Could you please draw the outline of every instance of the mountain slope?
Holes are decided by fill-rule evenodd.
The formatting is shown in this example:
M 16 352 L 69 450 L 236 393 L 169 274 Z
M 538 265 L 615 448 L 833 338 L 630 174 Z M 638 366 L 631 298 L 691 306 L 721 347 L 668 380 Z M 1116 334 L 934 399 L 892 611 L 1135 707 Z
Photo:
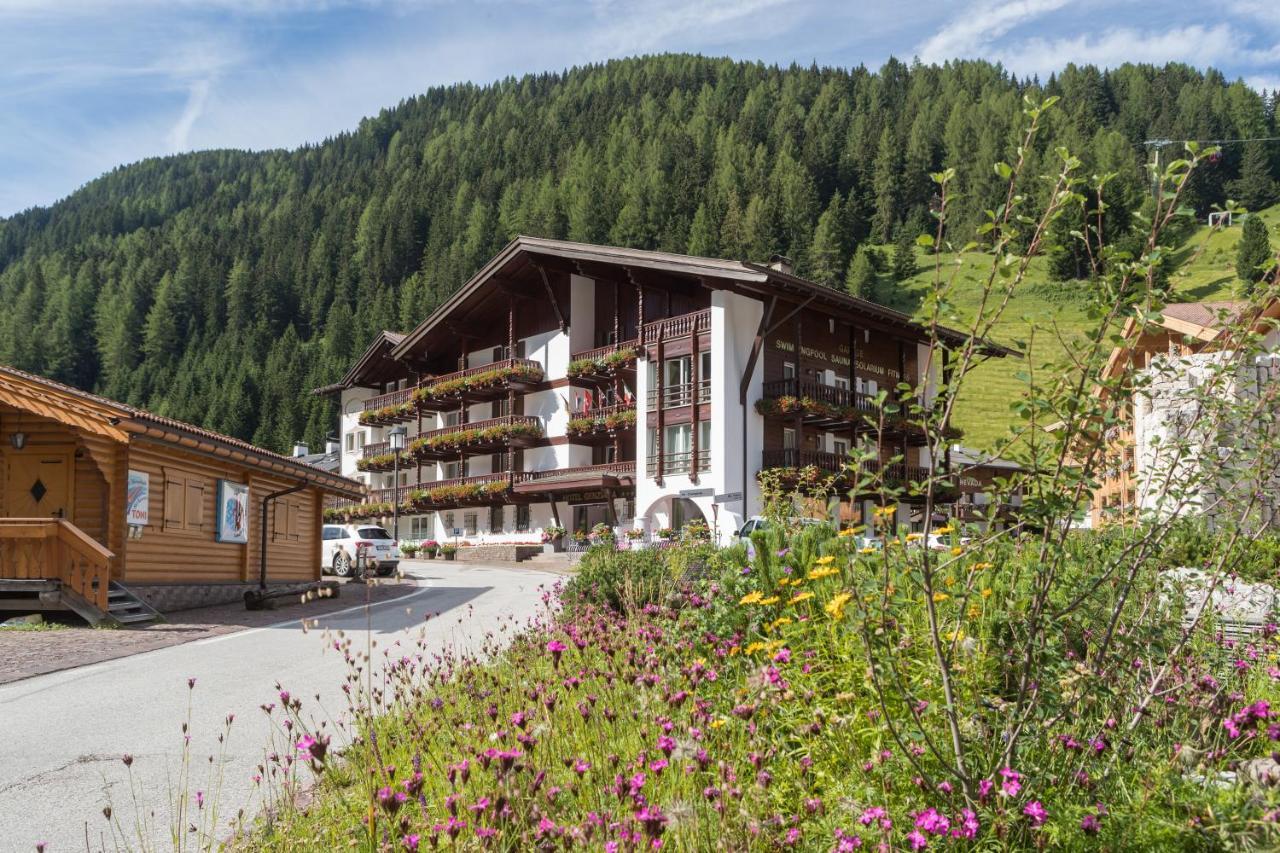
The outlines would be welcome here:
M 1031 157 L 1033 171 L 1050 168 L 1053 146 L 1064 145 L 1085 157 L 1087 168 L 1119 172 L 1114 199 L 1142 197 L 1142 139 L 1257 134 L 1275 125 L 1271 105 L 1242 84 L 1184 67 L 1070 68 L 1039 86 L 978 61 L 926 67 L 891 61 L 878 71 L 769 66 L 673 54 L 635 59 L 494 83 L 436 88 L 363 122 L 355 131 L 296 151 L 206 152 L 155 159 L 116 169 L 49 208 L 31 210 L 0 222 L 0 360 L 282 450 L 300 436 L 315 444 L 333 427 L 333 401 L 311 397 L 307 389 L 333 381 L 377 329 L 412 327 L 514 234 L 521 233 L 760 260 L 777 251 L 791 255 L 803 273 L 840 287 L 855 245 L 916 232 L 926 222 L 932 191 L 927 172 L 957 166 L 957 227 L 975 224 L 1000 190 L 990 163 L 1012 156 L 1025 94 L 1064 96 Z M 1230 151 L 1198 183 L 1191 201 L 1201 207 L 1221 200 L 1242 169 L 1242 152 Z

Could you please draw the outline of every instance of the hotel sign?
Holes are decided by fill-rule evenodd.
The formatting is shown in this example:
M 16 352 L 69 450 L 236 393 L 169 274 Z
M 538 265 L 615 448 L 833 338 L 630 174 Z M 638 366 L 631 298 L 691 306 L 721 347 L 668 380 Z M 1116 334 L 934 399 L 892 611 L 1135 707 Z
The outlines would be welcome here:
M 850 365 L 849 348 L 845 345 L 839 345 L 838 351 L 834 353 L 803 345 L 799 348 L 801 356 L 811 360 L 824 362 L 837 366 L 846 368 Z M 858 372 L 889 378 L 898 378 L 899 374 L 896 369 L 859 359 L 855 363 Z M 796 345 L 792 342 L 780 339 L 776 339 L 774 343 L 776 349 L 791 354 L 796 353 Z

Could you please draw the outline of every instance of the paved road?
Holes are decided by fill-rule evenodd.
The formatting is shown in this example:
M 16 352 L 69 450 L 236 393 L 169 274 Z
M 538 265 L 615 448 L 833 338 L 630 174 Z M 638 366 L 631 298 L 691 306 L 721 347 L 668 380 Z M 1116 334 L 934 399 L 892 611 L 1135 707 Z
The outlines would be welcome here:
M 177 779 L 189 695 L 195 700 L 192 715 L 192 754 L 199 759 L 192 787 L 207 788 L 210 755 L 218 753 L 216 739 L 229 712 L 236 715 L 224 768 L 223 815 L 255 807 L 252 775 L 270 738 L 270 726 L 259 705 L 277 700 L 274 685 L 277 681 L 312 705 L 317 692 L 329 710 L 345 707 L 340 688 L 346 667 L 339 655 L 325 648 L 323 629 L 342 629 L 363 649 L 370 629 L 380 649 L 398 640 L 415 642 L 423 631 L 432 650 L 451 645 L 476 647 L 486 631 L 499 627 L 507 617 L 523 622 L 541 607 L 538 587 L 556 582 L 556 576 L 533 571 L 451 565 L 439 561 L 416 569 L 423 589 L 383 604 L 332 613 L 304 631 L 297 620 L 25 680 L 0 687 L 0 851 L 34 851 L 36 841 L 47 841 L 47 852 L 116 849 L 101 811 L 109 799 L 128 830 L 136 824 L 122 755 L 134 755 L 133 777 L 143 785 L 144 812 L 155 811 L 151 849 L 169 850 L 170 778 Z M 443 618 L 421 621 L 429 613 L 445 613 Z M 194 693 L 188 692 L 187 679 L 197 678 Z M 127 849 L 141 847 L 135 837 Z

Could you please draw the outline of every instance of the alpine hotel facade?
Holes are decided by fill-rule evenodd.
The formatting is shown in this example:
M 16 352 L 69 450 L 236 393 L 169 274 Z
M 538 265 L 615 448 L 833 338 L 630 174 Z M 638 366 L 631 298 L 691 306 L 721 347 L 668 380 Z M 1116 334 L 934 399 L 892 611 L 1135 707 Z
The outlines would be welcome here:
M 851 447 L 880 441 L 879 459 L 906 458 L 883 469 L 886 481 L 920 480 L 929 461 L 923 435 L 903 427 L 876 434 L 858 413 L 873 411 L 875 393 L 906 378 L 931 402 L 941 365 L 924 375 L 928 359 L 925 330 L 896 311 L 799 278 L 782 258 L 765 265 L 519 236 L 410 333 L 381 332 L 340 381 L 316 392 L 340 394 L 341 473 L 367 482 L 371 493 L 363 504 L 339 506 L 339 511 L 391 521 L 393 502 L 400 504 L 398 538 L 497 543 L 535 543 L 545 526 L 587 531 L 599 523 L 653 535 L 701 518 L 725 541 L 760 508 L 759 470 L 813 466 L 831 473 L 843 472 Z M 845 498 L 845 518 L 866 518 L 873 495 Z M 921 529 L 919 509 L 903 502 L 898 521 Z M 407 430 L 399 460 L 389 449 L 392 429 Z M 960 333 L 946 332 L 945 343 L 963 343 Z M 984 344 L 991 356 L 1010 352 Z

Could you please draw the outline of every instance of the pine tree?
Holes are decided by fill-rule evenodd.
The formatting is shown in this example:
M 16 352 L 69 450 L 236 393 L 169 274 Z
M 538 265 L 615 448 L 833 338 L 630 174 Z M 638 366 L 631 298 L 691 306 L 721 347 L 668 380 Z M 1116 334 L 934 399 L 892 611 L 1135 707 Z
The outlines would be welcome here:
M 901 219 L 902 181 L 902 159 L 901 146 L 890 128 L 886 126 L 881 133 L 874 166 L 875 211 L 873 225 L 873 233 L 880 242 L 888 243 Z
M 1237 252 L 1236 268 L 1239 279 L 1251 285 L 1261 280 L 1266 270 L 1266 266 L 1273 257 L 1266 226 L 1260 217 L 1251 214 L 1245 220 Z
M 1240 177 L 1231 183 L 1230 190 L 1236 201 L 1251 211 L 1258 211 L 1272 204 L 1276 199 L 1276 182 L 1272 176 L 1267 151 L 1263 143 L 1253 142 L 1245 144 Z
M 845 282 L 846 289 L 850 295 L 864 299 L 875 300 L 877 296 L 878 286 L 878 276 L 872 256 L 876 252 L 863 245 L 855 253 L 847 271 Z
M 843 221 L 843 203 L 838 191 L 818 221 L 807 259 L 808 264 L 807 271 L 810 278 L 831 287 L 838 287 L 842 271 L 846 268 L 847 256 L 847 229 Z
M 897 282 L 902 282 L 916 274 L 918 270 L 916 258 L 916 245 L 914 235 L 907 229 L 903 227 L 894 243 L 893 248 L 891 271 L 892 278 Z

